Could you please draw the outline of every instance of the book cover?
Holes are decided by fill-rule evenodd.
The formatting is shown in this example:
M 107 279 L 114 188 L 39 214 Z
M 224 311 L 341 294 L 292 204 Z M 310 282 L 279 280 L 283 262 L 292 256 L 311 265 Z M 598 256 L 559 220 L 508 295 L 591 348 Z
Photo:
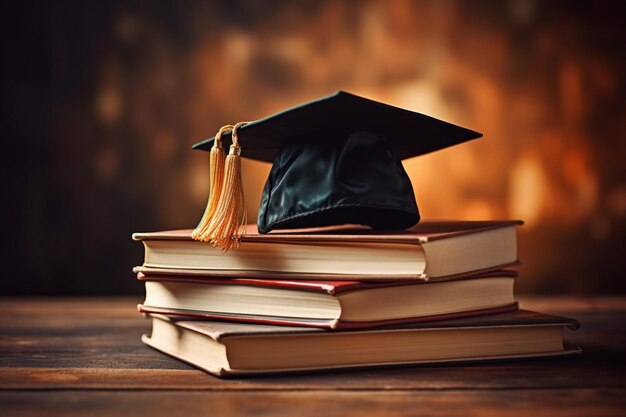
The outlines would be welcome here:
M 197 320 L 177 320 L 162 316 L 153 316 L 153 335 L 143 335 L 143 342 L 156 349 L 215 375 L 224 377 L 262 374 L 300 372 L 336 369 L 460 363 L 530 359 L 576 355 L 582 352 L 580 348 L 568 346 L 563 341 L 563 328 L 576 329 L 581 325 L 577 320 L 522 310 L 515 312 L 476 318 L 465 318 L 432 323 L 401 325 L 378 330 L 329 332 L 319 329 Z
M 212 277 L 194 277 L 138 274 L 137 279 L 147 282 L 159 282 L 167 286 L 168 296 L 175 296 L 174 303 L 152 299 L 150 288 L 146 286 L 148 295 L 144 304 L 138 304 L 138 310 L 144 313 L 152 313 L 220 320 L 340 329 L 370 328 L 405 323 L 418 323 L 515 311 L 519 307 L 512 297 L 512 283 L 518 272 L 509 270 L 487 272 L 478 276 L 461 278 L 447 282 L 427 283 L 423 281 L 322 281 L 252 279 L 220 279 Z M 293 309 L 287 314 L 284 306 L 288 306 L 292 303 L 305 303 L 291 298 L 294 292 L 315 293 L 337 299 L 338 314 L 331 318 L 313 317 L 301 314 L 303 310 Z M 266 314 L 250 309 L 250 302 L 261 302 L 268 292 L 252 295 L 245 291 L 243 298 L 231 292 L 226 296 L 244 304 L 239 307 L 235 304 L 217 307 L 213 301 L 220 287 L 232 288 L 243 287 L 254 287 L 270 290 L 269 309 Z M 458 304 L 445 308 L 440 306 L 434 311 L 427 311 L 422 303 L 432 303 L 437 296 L 452 300 L 456 297 L 468 297 L 469 291 L 476 292 L 474 284 L 480 285 L 479 293 L 485 296 L 478 299 L 470 296 L 471 304 Z M 357 302 L 357 309 L 366 309 L 369 315 L 366 319 L 361 313 L 354 313 L 346 319 L 343 310 L 342 297 L 356 292 L 359 296 L 367 292 L 365 301 Z M 202 300 L 191 306 L 180 302 L 180 298 L 191 292 Z M 488 299 L 485 290 L 491 293 L 493 288 L 502 288 L 507 292 L 505 300 L 501 297 Z M 400 307 L 407 308 L 403 313 L 390 316 L 387 310 L 390 303 L 396 309 Z M 455 286 L 467 282 L 465 289 L 447 288 L 451 285 Z M 399 292 L 389 292 L 395 288 L 399 288 L 401 298 L 395 298 Z M 192 284 L 182 286 L 170 283 Z M 221 305 L 224 292 L 218 301 Z M 204 291 L 210 291 L 203 295 L 199 295 Z M 381 316 L 371 315 L 380 312 Z
M 251 224 L 239 250 L 224 252 L 205 243 L 191 240 L 190 230 L 182 230 L 134 234 L 133 238 L 144 243 L 146 251 L 143 265 L 135 268 L 135 272 L 154 274 L 209 275 L 225 278 L 246 278 L 328 280 L 447 279 L 501 268 L 518 263 L 515 227 L 522 222 L 510 220 L 506 221 L 425 221 L 408 230 L 389 233 L 361 227 L 348 226 L 259 234 Z

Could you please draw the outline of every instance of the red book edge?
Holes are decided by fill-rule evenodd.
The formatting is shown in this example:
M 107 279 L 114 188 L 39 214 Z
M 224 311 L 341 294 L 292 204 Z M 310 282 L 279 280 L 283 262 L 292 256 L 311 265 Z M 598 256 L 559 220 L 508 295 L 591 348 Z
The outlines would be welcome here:
M 426 316 L 397 319 L 361 322 L 342 321 L 338 319 L 332 320 L 312 320 L 283 317 L 240 315 L 182 310 L 166 309 L 139 304 L 136 308 L 142 313 L 162 314 L 167 316 L 199 318 L 212 320 L 242 322 L 288 326 L 297 326 L 339 330 L 346 330 L 365 329 L 397 325 L 410 324 L 465 318 L 510 312 L 518 310 L 520 305 L 516 302 L 509 305 L 466 311 Z
M 428 282 L 418 280 L 360 281 L 356 280 L 344 281 L 308 280 L 285 280 L 241 278 L 217 278 L 209 276 L 195 276 L 152 274 L 137 272 L 137 279 L 141 281 L 165 281 L 220 285 L 238 285 L 279 288 L 326 293 L 332 295 L 349 291 L 397 286 L 416 285 L 435 285 L 447 280 L 440 280 Z M 504 269 L 481 273 L 476 275 L 458 277 L 453 280 L 511 277 L 516 278 L 519 272 L 512 270 Z

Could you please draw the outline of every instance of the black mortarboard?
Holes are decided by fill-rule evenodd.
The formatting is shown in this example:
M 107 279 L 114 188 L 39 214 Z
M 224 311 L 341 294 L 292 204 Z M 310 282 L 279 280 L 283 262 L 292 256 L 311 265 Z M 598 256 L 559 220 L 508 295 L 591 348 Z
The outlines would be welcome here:
M 349 223 L 367 225 L 381 229 L 401 229 L 410 227 L 419 221 L 419 213 L 410 181 L 400 160 L 430 152 L 483 136 L 479 133 L 428 116 L 339 91 L 329 96 L 300 105 L 256 121 L 237 124 L 235 146 L 231 146 L 231 154 L 274 163 L 263 192 L 257 225 L 262 234 L 275 229 L 315 227 Z M 212 185 L 222 195 L 214 197 L 214 205 L 228 193 L 232 197 L 241 193 L 240 185 L 234 192 L 227 184 L 239 179 L 239 173 L 228 174 L 228 157 L 226 172 L 214 174 L 213 165 L 223 164 L 223 160 L 214 159 L 213 155 L 221 141 L 228 146 L 233 140 L 233 126 L 225 126 L 215 137 L 194 145 L 193 149 L 212 150 Z M 222 213 L 211 213 L 211 197 L 203 220 L 194 233 L 196 238 L 229 248 L 237 245 L 228 241 L 237 233 L 237 228 L 222 226 L 227 235 L 226 240 L 215 238 L 209 230 L 212 215 L 219 217 L 234 210 L 222 208 Z M 235 211 L 241 213 L 241 202 Z

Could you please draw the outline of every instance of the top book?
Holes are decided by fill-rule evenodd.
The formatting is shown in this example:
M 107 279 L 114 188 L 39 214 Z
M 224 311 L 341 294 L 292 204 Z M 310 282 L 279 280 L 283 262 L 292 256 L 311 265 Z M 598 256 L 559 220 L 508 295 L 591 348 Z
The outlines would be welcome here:
M 183 230 L 133 234 L 133 239 L 144 242 L 145 258 L 143 266 L 135 268 L 136 273 L 155 274 L 281 279 L 323 279 L 344 280 L 409 279 L 439 280 L 471 275 L 517 263 L 516 227 L 523 222 L 515 220 L 501 221 L 424 221 L 405 231 L 385 232 L 354 226 L 289 231 L 259 234 L 253 224 L 249 226 L 238 251 L 225 252 L 206 243 L 191 239 L 191 230 Z

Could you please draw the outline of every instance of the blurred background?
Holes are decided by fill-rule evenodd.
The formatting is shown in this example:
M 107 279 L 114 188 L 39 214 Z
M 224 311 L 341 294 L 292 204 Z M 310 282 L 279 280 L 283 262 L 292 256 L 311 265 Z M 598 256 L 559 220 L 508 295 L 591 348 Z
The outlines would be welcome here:
M 211 136 L 224 123 L 255 119 L 340 89 L 440 118 L 484 133 L 484 139 L 405 161 L 424 218 L 496 219 L 517 217 L 526 221 L 519 234 L 522 265 L 517 291 L 540 293 L 610 293 L 626 291 L 625 267 L 626 199 L 626 53 L 626 33 L 621 2 L 529 1 L 228 1 L 2 2 L 1 117 L 3 202 L 2 295 L 79 295 L 140 294 L 144 291 L 130 270 L 143 261 L 143 248 L 130 238 L 132 232 L 194 227 L 204 208 L 208 191 L 208 154 L 190 150 L 191 144 Z M 260 193 L 270 165 L 246 160 L 243 167 L 250 218 L 255 218 Z

